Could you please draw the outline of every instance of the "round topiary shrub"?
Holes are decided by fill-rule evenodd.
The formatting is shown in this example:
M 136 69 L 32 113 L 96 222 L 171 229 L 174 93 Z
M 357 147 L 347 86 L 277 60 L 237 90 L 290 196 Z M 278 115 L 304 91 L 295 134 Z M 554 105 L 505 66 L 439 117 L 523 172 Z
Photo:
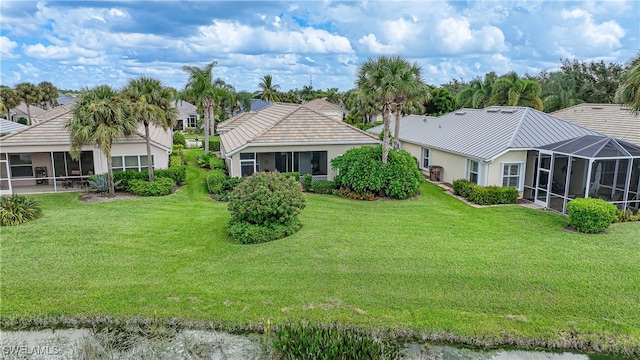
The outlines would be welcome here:
M 184 147 L 186 147 L 186 139 L 184 135 L 181 132 L 177 131 L 173 133 L 173 144 L 176 145 L 181 145 Z
M 129 181 L 128 186 L 128 191 L 133 194 L 141 196 L 163 196 L 171 194 L 175 185 L 175 181 L 173 179 L 166 177 L 157 177 L 152 183 L 146 180 L 142 180 L 136 179 Z
M 272 173 L 258 173 L 251 176 L 236 186 L 229 196 L 228 208 L 231 214 L 231 218 L 228 227 L 230 237 L 235 242 L 246 244 L 257 243 L 274 240 L 290 235 L 299 230 L 300 224 L 298 217 L 301 211 L 306 205 L 300 182 L 277 172 Z
M 17 225 L 37 218 L 41 216 L 42 212 L 40 205 L 34 199 L 18 194 L 11 195 L 0 197 L 0 225 L 4 226 Z
M 608 228 L 615 218 L 616 210 L 616 206 L 601 199 L 589 198 L 581 198 L 570 201 L 567 205 L 567 209 L 569 214 L 569 225 L 573 227 L 580 232 L 587 233 L 598 233 L 603 231 Z

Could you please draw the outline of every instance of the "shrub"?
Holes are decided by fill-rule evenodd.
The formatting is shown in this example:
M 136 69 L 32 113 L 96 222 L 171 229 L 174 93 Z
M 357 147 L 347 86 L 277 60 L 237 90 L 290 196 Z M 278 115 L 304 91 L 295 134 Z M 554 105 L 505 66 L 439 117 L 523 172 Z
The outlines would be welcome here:
M 357 200 L 375 200 L 375 195 L 372 193 L 367 191 L 360 193 L 353 192 L 353 191 L 347 188 L 343 188 L 339 189 L 338 194 L 340 197 Z
M 310 325 L 285 325 L 280 327 L 276 333 L 273 345 L 280 358 L 286 359 L 402 359 L 400 343 L 383 339 L 376 339 L 371 335 L 366 335 L 347 328 L 332 328 L 324 326 Z
M 511 187 L 485 186 L 480 186 L 472 183 L 464 179 L 458 179 L 453 182 L 452 186 L 454 194 L 464 197 L 468 200 L 476 204 L 481 205 L 510 204 L 516 204 L 518 197 L 518 189 Z
M 225 183 L 228 177 L 225 171 L 218 169 L 208 172 L 206 180 L 208 191 L 209 193 L 219 195 L 223 192 L 225 187 Z
M 174 145 L 172 151 L 171 156 L 175 156 L 181 158 L 179 159 L 184 159 L 184 146 L 180 145 Z
M 306 191 L 310 191 L 312 188 L 313 177 L 312 174 L 305 174 L 303 180 L 304 178 L 304 190 Z
M 197 163 L 200 167 L 207 168 L 210 166 L 210 161 L 214 156 L 213 154 L 209 153 L 204 153 L 200 155 L 199 155 L 197 159 Z
M 148 172 L 143 171 L 139 172 L 132 170 L 127 170 L 125 171 L 121 171 L 113 173 L 114 180 L 114 184 L 116 188 L 122 190 L 129 191 L 129 182 L 133 180 L 148 180 Z M 119 185 L 115 185 L 116 182 Z
M 177 131 L 173 133 L 173 142 L 174 146 L 177 145 L 181 145 L 184 147 L 186 147 L 186 141 L 185 137 L 181 132 Z
M 569 224 L 580 232 L 587 233 L 596 233 L 601 232 L 608 228 L 615 218 L 616 210 L 616 206 L 601 199 L 587 198 L 580 198 L 571 201 L 567 204 L 567 208 L 569 215 Z
M 19 194 L 14 194 L 6 196 L 0 196 L 0 225 L 5 226 L 18 225 L 37 218 L 41 216 L 42 212 L 40 205 L 32 198 Z
M 163 177 L 159 177 L 152 182 L 137 179 L 129 181 L 129 192 L 136 195 L 143 196 L 162 196 L 169 195 L 172 191 L 176 183 L 171 178 Z
M 181 165 L 179 166 L 173 166 L 166 169 L 162 169 L 154 170 L 154 176 L 157 178 L 169 178 L 173 180 L 177 184 L 184 183 L 186 180 L 186 167 Z
M 226 171 L 225 161 L 221 158 L 216 156 L 212 156 L 209 160 L 209 168 L 213 170 L 216 169 L 220 169 L 224 171 Z
M 420 185 L 424 180 L 413 157 L 407 151 L 390 151 L 387 164 L 382 164 L 382 146 L 362 146 L 364 147 L 350 149 L 341 156 L 334 158 L 331 162 L 332 168 L 338 170 L 339 174 L 336 178 L 336 184 L 342 188 L 348 188 L 357 194 L 374 193 L 383 193 L 390 197 L 404 199 L 418 194 Z
M 220 141 L 219 137 L 216 136 L 209 140 L 209 150 L 212 151 L 220 151 Z
M 323 180 L 317 180 L 311 184 L 311 188 L 315 193 L 322 194 L 332 194 L 336 188 L 335 184 L 333 181 Z M 306 185 L 306 180 L 305 183 Z
M 24 117 L 20 117 L 17 122 L 18 123 L 24 125 L 28 125 L 28 119 Z
M 468 198 L 472 191 L 472 187 L 476 185 L 474 184 L 469 181 L 465 179 L 458 179 L 453 181 L 452 188 L 455 195 L 461 196 L 465 198 Z
M 87 181 L 89 187 L 97 192 L 101 193 L 105 193 L 109 191 L 108 172 L 103 174 L 96 174 L 89 176 Z M 121 182 L 121 181 L 115 179 L 115 173 L 114 176 L 114 188 L 118 188 Z
M 182 166 L 183 164 L 182 158 L 180 156 L 176 156 L 172 155 L 170 156 L 169 167 L 175 167 Z
M 305 199 L 299 182 L 278 172 L 272 173 L 258 173 L 249 177 L 236 186 L 229 196 L 228 208 L 231 213 L 231 219 L 229 223 L 229 234 L 234 241 L 244 243 L 256 243 L 262 241 L 266 238 L 273 240 L 272 236 L 256 236 L 256 231 L 262 233 L 269 229 L 280 237 L 288 236 L 298 230 L 300 226 L 298 216 L 305 205 Z M 260 225 L 257 228 L 247 225 Z M 283 230 L 280 226 L 283 226 L 289 230 Z M 258 237 L 251 241 L 253 235 Z M 237 223 L 247 223 L 245 226 Z
M 283 238 L 293 234 L 299 230 L 301 226 L 299 220 L 297 219 L 285 224 L 276 224 L 274 223 L 267 225 L 254 224 L 243 221 L 232 220 L 229 223 L 227 229 L 230 237 L 235 243 L 242 244 L 255 244 L 267 242 Z
M 292 178 L 293 179 L 297 182 L 301 181 L 300 180 L 300 173 L 298 172 L 282 172 L 281 174 L 286 177 Z
M 634 215 L 634 213 L 630 210 L 624 210 L 618 209 L 615 215 L 614 222 L 618 223 L 623 222 L 627 222 L 640 221 L 640 213 Z

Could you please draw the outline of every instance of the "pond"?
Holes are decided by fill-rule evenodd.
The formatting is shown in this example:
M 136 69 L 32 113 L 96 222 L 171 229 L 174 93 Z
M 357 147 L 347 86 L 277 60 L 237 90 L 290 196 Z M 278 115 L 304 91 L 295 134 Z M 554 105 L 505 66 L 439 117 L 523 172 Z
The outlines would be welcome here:
M 166 331 L 161 329 L 144 334 L 126 334 L 122 332 L 98 332 L 87 329 L 28 330 L 26 331 L 0 331 L 0 344 L 2 351 L 1 359 L 38 359 L 47 360 L 89 358 L 113 358 L 186 359 L 236 359 L 240 360 L 255 359 L 269 359 L 270 349 L 266 348 L 261 334 L 247 334 L 239 335 L 207 330 Z M 627 358 L 603 354 L 591 355 L 567 352 L 551 352 L 501 349 L 491 350 L 472 349 L 436 344 L 427 344 L 414 342 L 405 345 L 403 352 L 405 359 L 420 360 L 536 360 L 619 360 Z

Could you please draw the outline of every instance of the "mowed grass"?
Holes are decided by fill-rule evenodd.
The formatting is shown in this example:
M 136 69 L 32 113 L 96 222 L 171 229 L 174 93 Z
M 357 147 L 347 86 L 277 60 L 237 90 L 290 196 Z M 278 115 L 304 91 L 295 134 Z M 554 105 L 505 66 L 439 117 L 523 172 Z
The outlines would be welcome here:
M 89 204 L 78 201 L 79 194 L 68 193 L 36 196 L 43 206 L 44 217 L 20 226 L 1 228 L 1 316 L 6 317 L 93 316 L 173 318 L 233 324 L 279 323 L 300 320 L 372 328 L 450 333 L 480 339 L 518 338 L 551 340 L 578 338 L 636 348 L 640 345 L 640 223 L 613 224 L 605 234 L 583 235 L 565 229 L 566 219 L 558 214 L 514 206 L 474 208 L 454 199 L 432 184 L 424 184 L 419 198 L 405 201 L 382 200 L 371 202 L 347 200 L 332 196 L 310 194 L 302 216 L 303 228 L 291 237 L 266 244 L 246 246 L 231 244 L 226 235 L 227 205 L 210 199 L 202 182 L 205 171 L 189 165 L 188 184 L 169 197 L 123 200 Z M 187 151 L 192 163 L 197 150 Z

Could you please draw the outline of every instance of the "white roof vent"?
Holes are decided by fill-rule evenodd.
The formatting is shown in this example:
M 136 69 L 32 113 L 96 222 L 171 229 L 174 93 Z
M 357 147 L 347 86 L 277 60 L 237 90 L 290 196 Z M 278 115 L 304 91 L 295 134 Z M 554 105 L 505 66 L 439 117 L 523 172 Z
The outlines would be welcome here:
M 466 111 L 459 111 L 455 112 L 455 115 L 465 115 L 466 113 Z

